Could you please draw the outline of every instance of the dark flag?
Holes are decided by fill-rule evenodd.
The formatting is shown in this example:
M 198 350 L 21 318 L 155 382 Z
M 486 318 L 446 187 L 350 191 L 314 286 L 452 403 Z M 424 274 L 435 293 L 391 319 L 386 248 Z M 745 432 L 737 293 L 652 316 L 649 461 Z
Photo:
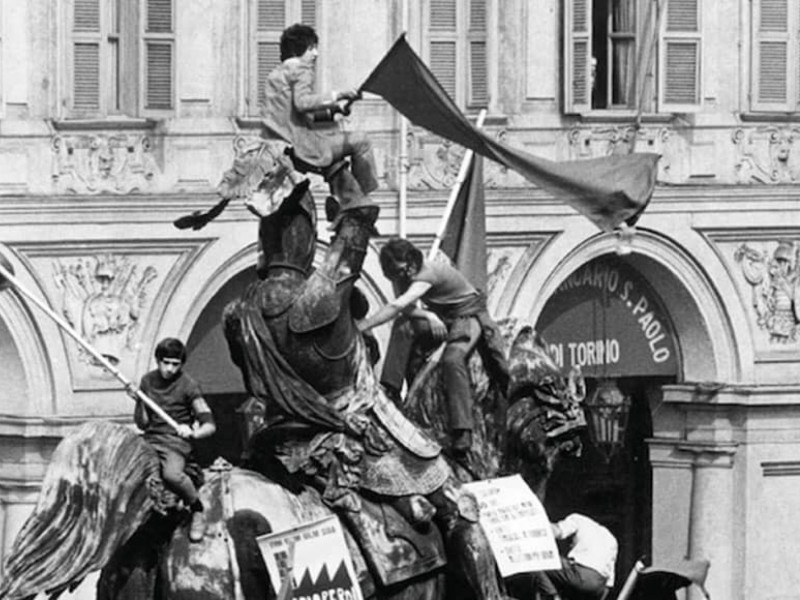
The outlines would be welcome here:
M 483 184 L 483 158 L 479 155 L 473 155 L 465 179 L 460 188 L 441 243 L 440 250 L 447 255 L 472 284 L 481 290 L 486 291 L 487 277 L 485 206 Z
M 660 155 L 649 153 L 618 155 L 585 160 L 556 162 L 537 157 L 497 141 L 473 127 L 442 88 L 431 72 L 408 44 L 403 34 L 397 41 L 363 84 L 361 90 L 380 95 L 413 123 L 516 171 L 533 183 L 549 191 L 586 216 L 602 229 L 608 231 L 623 223 L 633 225 L 650 200 L 656 182 L 656 165 Z

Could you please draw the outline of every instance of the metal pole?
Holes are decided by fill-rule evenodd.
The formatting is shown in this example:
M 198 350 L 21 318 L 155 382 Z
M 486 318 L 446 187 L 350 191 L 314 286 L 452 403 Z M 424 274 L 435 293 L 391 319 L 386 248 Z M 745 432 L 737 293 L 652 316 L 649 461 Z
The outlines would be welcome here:
M 454 208 L 461 187 L 466 177 L 468 168 L 474 153 L 472 150 L 467 150 L 463 158 L 456 182 L 452 190 L 446 206 L 435 238 L 429 251 L 428 256 L 429 260 L 434 258 L 440 247 L 447 228 L 448 221 Z M 476 123 L 476 128 L 482 127 L 486 114 L 486 109 L 482 109 L 479 114 Z
M 79 335 L 72 326 L 23 286 L 10 270 L 0 263 L 0 282 L 4 279 L 13 285 L 16 290 L 37 306 L 82 347 L 108 371 L 120 381 L 129 390 L 134 388 L 133 384 L 102 355 Z M 158 405 L 138 388 L 136 388 L 136 395 L 145 405 L 173 428 L 177 432 L 180 425 Z
M 408 153 L 408 121 L 402 114 L 398 113 L 400 117 L 400 135 L 399 176 L 398 232 L 399 238 L 405 238 L 407 234 L 408 187 L 409 158 Z M 402 31 L 406 32 L 408 28 L 408 13 L 409 9 L 407 0 L 403 0 L 401 4 L 401 15 Z

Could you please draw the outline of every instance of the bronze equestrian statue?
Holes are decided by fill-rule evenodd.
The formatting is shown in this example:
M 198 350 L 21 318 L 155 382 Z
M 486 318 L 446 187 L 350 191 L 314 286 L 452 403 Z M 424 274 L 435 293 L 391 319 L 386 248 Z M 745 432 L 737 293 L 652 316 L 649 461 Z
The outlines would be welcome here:
M 477 505 L 461 488 L 439 447 L 385 397 L 372 370 L 365 342 L 353 323 L 367 310 L 355 286 L 379 209 L 361 194 L 346 166 L 328 172 L 332 193 L 339 203 L 328 203 L 336 233 L 320 264 L 312 270 L 316 241 L 316 210 L 306 181 L 298 183 L 277 210 L 261 219 L 259 229 L 262 254 L 259 280 L 225 311 L 224 324 L 232 358 L 241 369 L 248 392 L 265 402 L 265 426 L 251 440 L 248 470 L 218 463 L 208 471 L 201 492 L 210 524 L 204 541 L 190 545 L 185 529 L 164 513 L 163 495 L 150 493 L 158 489 L 157 460 L 150 449 L 129 429 L 108 423 L 93 423 L 61 442 L 44 485 L 39 505 L 18 536 L 6 562 L 0 598 L 24 598 L 45 590 L 56 594 L 75 585 L 92 570 L 103 569 L 98 589 L 98 598 L 165 598 L 274 597 L 255 539 L 258 535 L 287 528 L 335 512 L 347 526 L 347 537 L 365 595 L 378 598 L 502 598 L 493 559 L 477 520 Z

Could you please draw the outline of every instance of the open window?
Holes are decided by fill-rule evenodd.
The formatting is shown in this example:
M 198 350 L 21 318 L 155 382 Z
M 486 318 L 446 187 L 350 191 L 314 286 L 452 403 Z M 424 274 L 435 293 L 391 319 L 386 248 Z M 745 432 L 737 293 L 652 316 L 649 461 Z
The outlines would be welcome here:
M 798 89 L 800 82 L 800 0 L 753 0 L 751 4 L 752 8 L 752 54 L 751 107 L 753 111 L 770 112 L 796 112 L 800 103 L 800 93 Z
M 487 32 L 488 28 L 489 0 L 427 0 L 424 14 L 425 22 L 427 62 L 438 81 L 459 106 L 468 109 L 477 109 L 487 107 L 489 100 L 488 68 L 489 62 Z
M 250 0 L 250 29 L 248 38 L 252 45 L 248 54 L 250 58 L 248 74 L 247 113 L 252 116 L 259 115 L 259 106 L 268 74 L 280 63 L 280 37 L 284 29 L 293 23 L 301 23 L 313 27 L 317 26 L 317 0 Z
M 70 117 L 97 118 L 114 115 L 147 116 L 174 110 L 174 82 L 175 42 L 174 0 L 70 0 L 66 2 L 69 46 L 65 54 L 67 79 L 65 104 Z
M 639 111 L 686 112 L 699 109 L 701 99 L 701 29 L 699 0 L 564 0 L 564 73 L 565 111 L 569 113 L 587 113 L 593 111 Z

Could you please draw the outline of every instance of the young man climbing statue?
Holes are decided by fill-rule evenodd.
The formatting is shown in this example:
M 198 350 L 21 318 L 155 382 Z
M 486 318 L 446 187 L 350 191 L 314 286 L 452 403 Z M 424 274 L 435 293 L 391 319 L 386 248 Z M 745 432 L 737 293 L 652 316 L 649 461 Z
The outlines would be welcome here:
M 182 370 L 187 357 L 183 342 L 174 338 L 165 338 L 156 345 L 155 354 L 157 368 L 147 373 L 141 378 L 140 389 L 180 425 L 177 432 L 166 422 L 146 407 L 142 401 L 137 399 L 134 417 L 137 427 L 143 431 L 143 437 L 155 450 L 160 460 L 162 477 L 166 485 L 180 497 L 192 513 L 189 535 L 191 542 L 202 541 L 205 531 L 205 522 L 203 506 L 194 483 L 184 470 L 192 454 L 191 440 L 209 437 L 215 433 L 216 428 L 213 416 L 197 382 Z
M 268 130 L 293 146 L 294 155 L 303 161 L 323 170 L 337 163 L 346 157 L 350 157 L 352 173 L 366 196 L 379 187 L 375 174 L 375 163 L 371 142 L 363 132 L 349 132 L 343 130 L 340 122 L 334 117 L 343 111 L 342 102 L 360 99 L 360 92 L 356 90 L 322 93 L 317 93 L 315 89 L 318 36 L 313 28 L 302 24 L 295 24 L 283 31 L 280 41 L 280 63 L 267 77 L 261 109 L 261 115 Z
M 393 283 L 396 298 L 359 323 L 359 329 L 364 332 L 400 316 L 427 319 L 433 338 L 438 342 L 447 342 L 441 359 L 453 454 L 462 455 L 471 449 L 473 424 L 473 394 L 469 378 L 468 360 L 472 351 L 483 341 L 486 351 L 482 352 L 486 369 L 504 391 L 508 383 L 508 370 L 501 344 L 500 331 L 487 312 L 485 295 L 474 287 L 457 269 L 448 263 L 428 260 L 416 246 L 404 239 L 395 238 L 388 241 L 380 250 L 380 262 L 384 275 Z M 417 307 L 417 301 L 422 301 L 427 311 Z

